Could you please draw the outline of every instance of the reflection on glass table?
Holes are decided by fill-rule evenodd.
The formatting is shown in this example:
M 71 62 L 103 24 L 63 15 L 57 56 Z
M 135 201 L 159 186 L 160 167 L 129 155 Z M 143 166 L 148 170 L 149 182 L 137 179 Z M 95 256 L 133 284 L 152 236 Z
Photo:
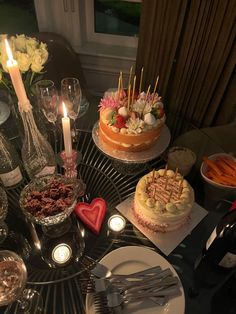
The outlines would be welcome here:
M 39 294 L 39 293 L 30 289 L 25 289 L 26 282 L 27 278 L 27 272 L 26 267 L 22 259 L 18 255 L 11 251 L 5 250 L 0 251 L 0 289 L 1 293 L 0 300 L 0 306 L 9 304 L 18 301 L 18 313 L 41 313 L 43 309 L 42 303 L 42 299 Z

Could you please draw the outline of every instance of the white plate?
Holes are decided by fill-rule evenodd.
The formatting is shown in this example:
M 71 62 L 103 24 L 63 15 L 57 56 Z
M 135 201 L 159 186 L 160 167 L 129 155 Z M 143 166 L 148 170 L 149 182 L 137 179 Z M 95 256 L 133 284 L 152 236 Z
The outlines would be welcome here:
M 169 262 L 157 253 L 149 249 L 143 247 L 135 246 L 128 246 L 126 247 L 122 247 L 111 252 L 102 258 L 100 262 L 109 268 L 113 273 L 120 274 L 127 274 L 138 271 L 143 270 L 147 268 L 159 265 L 162 269 L 170 268 L 174 275 L 178 277 L 176 272 Z M 180 281 L 180 287 L 181 295 L 170 299 L 168 303 L 164 306 L 159 306 L 149 300 L 142 302 L 126 305 L 123 311 L 124 314 L 128 314 L 132 313 L 139 314 L 184 314 L 185 308 L 185 298 L 183 288 Z M 88 294 L 86 298 L 86 314 L 94 314 L 93 299 L 91 294 Z

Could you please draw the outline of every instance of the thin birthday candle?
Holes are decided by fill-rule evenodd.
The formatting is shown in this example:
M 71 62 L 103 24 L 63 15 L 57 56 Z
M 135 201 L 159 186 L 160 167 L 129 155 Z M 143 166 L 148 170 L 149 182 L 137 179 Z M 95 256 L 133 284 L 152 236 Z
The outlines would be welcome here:
M 141 72 L 140 78 L 139 89 L 139 95 L 141 93 L 142 87 L 143 75 L 144 67 L 142 67 Z
M 128 110 L 130 110 L 130 97 L 131 89 L 131 85 L 129 85 L 128 88 Z
M 154 88 L 153 92 L 152 103 L 154 101 L 155 93 L 156 93 L 157 85 L 159 80 L 159 76 L 157 76 Z
M 121 70 L 120 73 L 120 79 L 121 77 L 120 83 L 120 87 L 122 93 L 123 91 L 123 74 Z
M 151 86 L 150 84 L 149 86 L 146 94 L 145 101 L 146 102 L 148 98 Z
M 156 181 L 155 180 L 155 167 L 152 172 L 152 182 Z
M 132 98 L 131 105 L 133 105 L 134 101 L 135 90 L 136 84 L 136 76 L 134 76 L 133 86 L 132 93 Z
M 120 86 L 121 82 L 121 78 L 119 75 L 118 86 L 117 92 L 118 100 L 120 97 Z
M 129 75 L 128 88 L 131 83 L 131 80 L 133 68 L 133 66 L 131 66 L 130 70 Z

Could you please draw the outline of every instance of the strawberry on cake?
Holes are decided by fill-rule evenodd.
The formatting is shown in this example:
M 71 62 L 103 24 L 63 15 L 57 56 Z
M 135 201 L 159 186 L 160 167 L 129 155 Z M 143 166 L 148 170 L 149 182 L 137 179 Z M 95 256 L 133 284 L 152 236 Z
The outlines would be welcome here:
M 131 97 L 131 92 L 129 88 L 128 92 L 119 89 L 115 92 L 106 93 L 100 103 L 99 108 L 100 106 L 99 135 L 100 139 L 112 148 L 123 151 L 134 152 L 145 150 L 154 145 L 158 139 L 162 128 L 165 122 L 165 115 L 162 102 L 161 101 L 161 97 L 156 93 L 143 92 L 137 95 L 136 96 L 134 91 L 132 92 L 133 96 Z
M 138 222 L 143 226 L 155 232 L 167 232 L 175 230 L 181 227 L 188 221 L 194 200 L 194 191 L 190 185 L 177 171 L 175 172 L 171 170 L 164 169 L 160 169 L 157 171 L 154 170 L 140 179 L 136 187 L 134 199 L 134 204 L 133 213 Z

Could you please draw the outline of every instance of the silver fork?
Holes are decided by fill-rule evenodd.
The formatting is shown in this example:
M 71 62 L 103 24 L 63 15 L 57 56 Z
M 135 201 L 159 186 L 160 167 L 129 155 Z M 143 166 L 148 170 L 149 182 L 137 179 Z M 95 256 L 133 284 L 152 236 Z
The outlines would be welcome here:
M 113 313 L 113 312 L 112 308 L 108 307 L 108 303 L 106 291 L 105 293 L 104 291 L 102 292 L 93 293 L 92 298 L 93 296 L 93 306 L 95 314 L 109 314 Z
M 112 308 L 115 307 L 125 304 L 139 301 L 144 300 L 148 298 L 152 298 L 155 303 L 161 306 L 165 305 L 169 298 L 169 297 L 177 295 L 179 291 L 176 287 L 169 287 L 165 289 L 163 289 L 160 291 L 144 293 L 131 294 L 133 293 L 127 294 L 121 294 L 118 292 L 113 291 L 113 292 L 107 294 L 107 306 Z
M 109 278 L 113 280 L 113 281 L 118 280 L 127 279 L 132 278 L 149 276 L 150 277 L 160 271 L 161 271 L 161 267 L 159 266 L 152 267 L 147 269 L 129 274 L 112 274 L 112 272 L 104 265 L 100 263 L 97 263 L 95 267 L 91 270 L 91 273 L 95 276 L 99 278 Z

